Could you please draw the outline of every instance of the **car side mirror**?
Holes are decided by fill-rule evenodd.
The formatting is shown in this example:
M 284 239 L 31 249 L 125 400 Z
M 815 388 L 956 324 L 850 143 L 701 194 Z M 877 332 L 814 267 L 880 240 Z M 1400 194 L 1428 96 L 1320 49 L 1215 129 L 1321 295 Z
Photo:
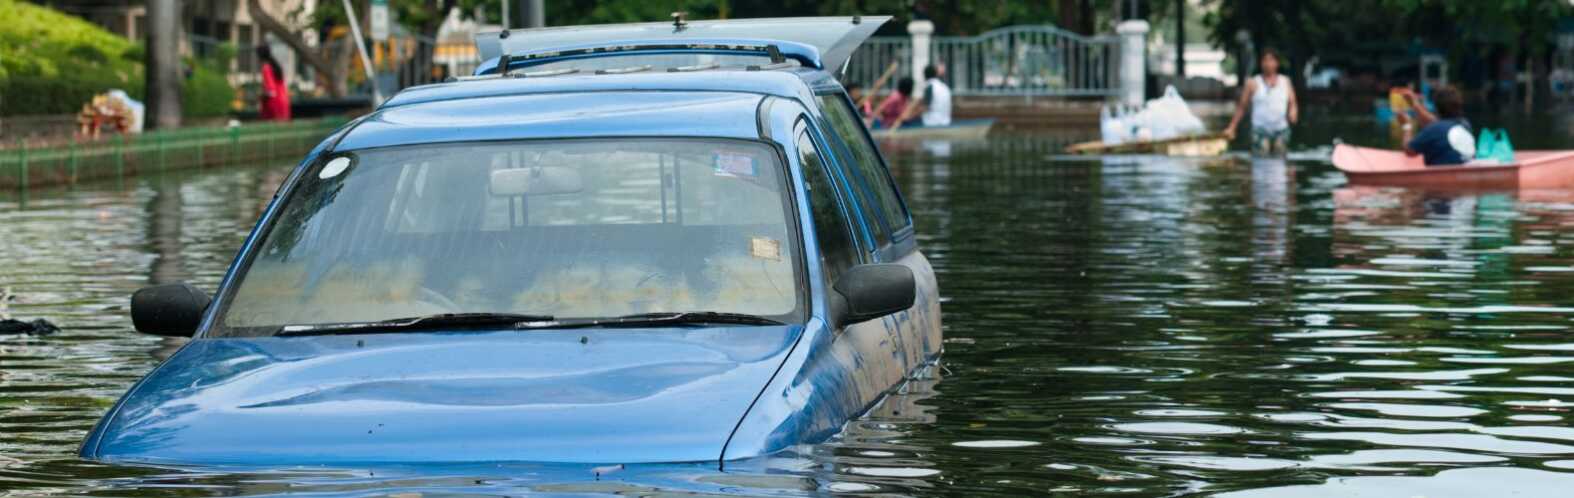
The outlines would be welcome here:
M 131 299 L 131 315 L 134 326 L 137 331 L 148 334 L 173 337 L 190 337 L 195 333 L 211 300 L 208 295 L 184 282 L 146 287 L 135 292 Z
M 833 284 L 833 289 L 841 298 L 837 320 L 838 326 L 855 324 L 904 311 L 913 305 L 916 295 L 916 282 L 912 270 L 906 266 L 897 264 L 865 264 L 854 266 L 847 271 Z

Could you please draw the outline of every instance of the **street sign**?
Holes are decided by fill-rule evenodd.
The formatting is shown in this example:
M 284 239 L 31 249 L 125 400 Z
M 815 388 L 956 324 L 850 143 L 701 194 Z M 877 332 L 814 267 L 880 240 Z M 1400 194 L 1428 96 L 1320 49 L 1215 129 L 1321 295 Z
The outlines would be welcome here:
M 375 41 L 384 41 L 388 39 L 389 33 L 389 13 L 387 0 L 371 0 L 369 14 L 370 18 L 369 29 L 371 38 Z

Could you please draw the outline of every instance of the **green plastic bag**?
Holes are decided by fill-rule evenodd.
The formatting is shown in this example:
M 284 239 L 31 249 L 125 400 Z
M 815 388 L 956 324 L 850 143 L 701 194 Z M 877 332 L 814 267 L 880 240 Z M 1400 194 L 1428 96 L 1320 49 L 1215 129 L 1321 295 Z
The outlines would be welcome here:
M 1500 164 L 1510 164 L 1514 162 L 1514 149 L 1505 129 L 1484 128 L 1479 136 L 1477 144 L 1476 159 L 1496 162 Z
M 1476 154 L 1474 159 L 1481 160 L 1491 159 L 1496 146 L 1495 134 L 1489 129 L 1483 129 L 1479 134 L 1477 138 Z
M 1506 164 L 1514 163 L 1514 149 L 1507 133 L 1505 129 L 1498 129 L 1493 152 L 1493 159 L 1496 159 L 1499 163 Z

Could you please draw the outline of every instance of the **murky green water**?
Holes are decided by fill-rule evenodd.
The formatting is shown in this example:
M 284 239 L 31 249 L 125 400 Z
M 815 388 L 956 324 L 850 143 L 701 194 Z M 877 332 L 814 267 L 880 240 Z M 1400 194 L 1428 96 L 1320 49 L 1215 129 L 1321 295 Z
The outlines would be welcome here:
M 1446 496 L 1560 496 L 1574 485 L 1574 321 L 1574 194 L 1436 196 L 1420 192 L 1352 188 L 1314 152 L 1290 161 L 1127 159 L 1069 160 L 1055 156 L 1063 137 L 1009 137 L 976 144 L 905 144 L 888 149 L 918 223 L 924 249 L 941 275 L 947 341 L 942 366 L 830 442 L 716 472 L 700 464 L 615 469 L 599 478 L 587 467 L 526 465 L 336 469 L 132 468 L 81 462 L 74 457 L 78 442 L 112 401 L 180 342 L 133 333 L 126 317 L 127 295 L 151 281 L 189 280 L 211 290 L 286 169 L 270 167 L 155 178 L 62 190 L 0 195 L 0 284 L 17 294 L 11 314 L 55 320 L 66 332 L 48 337 L 0 337 L 0 494 L 153 496 L 294 493 L 361 495 L 403 492 L 461 494 L 701 492 L 791 495 L 830 492 L 1022 496 L 1052 493 L 1139 496 L 1240 492 L 1249 496 Z M 1527 130 L 1520 147 L 1556 145 L 1561 138 Z M 1327 142 L 1328 129 L 1298 136 L 1305 143 Z

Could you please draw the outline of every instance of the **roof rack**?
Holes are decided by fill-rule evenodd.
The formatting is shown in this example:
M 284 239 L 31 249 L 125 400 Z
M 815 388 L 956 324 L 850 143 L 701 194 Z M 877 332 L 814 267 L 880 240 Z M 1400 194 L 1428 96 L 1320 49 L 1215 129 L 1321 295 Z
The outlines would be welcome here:
M 715 69 L 719 68 L 721 64 L 715 63 L 709 63 L 707 64 L 703 64 L 686 66 L 672 67 L 665 70 L 668 72 L 691 72 Z
M 647 64 L 648 65 L 643 65 L 620 68 L 602 69 L 595 71 L 595 74 L 601 75 L 612 74 L 626 74 L 647 71 L 653 67 Z
M 491 74 L 468 76 L 451 76 L 444 80 L 445 83 L 460 82 L 494 79 L 500 78 L 499 74 Z
M 773 64 L 787 60 L 780 47 L 775 44 L 731 43 L 655 43 L 653 44 L 626 44 L 607 46 L 601 46 L 517 54 L 504 53 L 499 59 L 496 68 L 504 70 L 514 64 L 551 59 L 568 59 L 627 53 L 674 51 L 692 50 L 718 52 L 734 52 L 762 54 L 769 58 Z
M 556 76 L 578 73 L 582 70 L 575 68 L 560 69 L 530 72 L 523 70 L 516 70 L 508 72 L 506 76 L 510 78 L 536 78 Z M 443 81 L 448 83 L 457 82 L 463 82 L 483 80 L 500 79 L 505 76 L 494 73 L 472 76 L 451 76 Z
M 565 68 L 561 69 L 537 71 L 532 72 L 523 70 L 510 71 L 507 76 L 518 78 L 535 78 L 557 76 L 577 73 L 581 71 L 579 68 Z
M 839 70 L 863 41 L 889 20 L 890 16 L 864 16 L 703 20 L 694 20 L 680 14 L 664 22 L 551 27 L 480 33 L 475 35 L 475 44 L 481 59 L 490 63 L 505 53 L 519 54 L 536 51 L 564 50 L 599 45 L 642 43 L 777 43 L 789 57 L 799 59 L 805 66 L 830 71 Z
M 746 66 L 746 71 L 759 71 L 783 69 L 791 68 L 798 66 L 794 62 L 788 61 L 783 61 L 770 64 L 760 65 L 752 65 Z

